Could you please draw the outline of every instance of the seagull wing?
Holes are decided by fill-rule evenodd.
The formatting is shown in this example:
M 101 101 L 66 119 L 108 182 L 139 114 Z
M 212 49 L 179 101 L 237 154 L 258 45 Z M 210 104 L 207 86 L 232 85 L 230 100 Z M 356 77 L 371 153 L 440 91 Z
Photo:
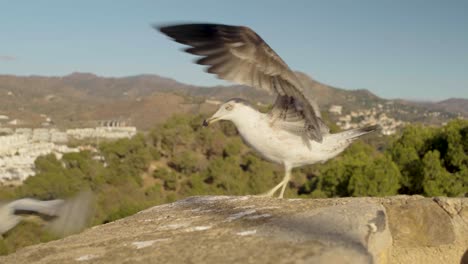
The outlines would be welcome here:
M 23 215 L 38 215 L 45 218 L 49 222 L 48 229 L 57 235 L 63 236 L 81 231 L 87 225 L 91 215 L 92 215 L 93 194 L 88 191 L 83 191 L 76 196 L 65 201 L 60 199 L 54 200 L 44 201 L 28 198 L 24 198 L 0 205 L 0 236 L 18 224 L 21 220 Z
M 10 205 L 15 214 L 38 214 L 50 216 L 57 216 L 60 208 L 64 203 L 64 200 L 54 200 L 44 201 L 33 199 L 27 198 L 16 200 L 10 203 Z
M 310 133 L 315 133 L 316 129 L 310 125 L 301 110 L 301 106 L 297 106 L 298 102 L 293 97 L 283 96 L 278 96 L 269 114 L 273 126 L 307 138 Z M 317 118 L 320 135 L 327 134 L 329 133 L 329 129 L 319 116 L 315 118 Z
M 274 107 L 270 115 L 274 121 L 271 126 L 277 126 L 287 130 L 291 127 L 287 124 L 289 120 L 278 114 L 283 112 L 294 113 L 297 118 L 302 118 L 302 132 L 308 137 L 319 142 L 323 141 L 320 116 L 316 103 L 312 100 L 306 98 L 302 85 L 295 74 L 288 66 L 268 45 L 261 37 L 248 27 L 213 24 L 183 24 L 179 25 L 164 26 L 158 28 L 161 32 L 174 39 L 176 42 L 190 46 L 185 51 L 192 54 L 202 56 L 195 63 L 208 66 L 207 72 L 215 74 L 220 78 L 242 84 L 276 93 L 278 97 Z M 294 101 L 294 104 L 284 104 L 285 100 Z M 295 122 L 293 127 L 299 123 Z
M 30 214 L 50 216 L 54 217 L 58 215 L 58 212 L 64 201 L 62 200 L 42 201 L 28 198 L 24 198 L 0 205 L 0 236 L 16 226 L 22 219 L 22 215 L 26 214 Z

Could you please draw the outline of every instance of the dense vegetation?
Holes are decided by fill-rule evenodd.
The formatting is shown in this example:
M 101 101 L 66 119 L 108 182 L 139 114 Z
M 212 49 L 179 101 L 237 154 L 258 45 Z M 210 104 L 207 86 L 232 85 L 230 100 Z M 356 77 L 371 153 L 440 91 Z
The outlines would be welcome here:
M 131 139 L 126 139 L 99 144 L 96 152 L 88 151 L 66 154 L 58 161 L 53 154 L 36 159 L 37 176 L 28 178 L 20 187 L 1 187 L 0 200 L 30 197 L 49 199 L 70 197 L 84 189 L 92 190 L 96 197 L 92 225 L 104 223 L 124 217 L 150 206 L 173 201 L 187 196 L 206 194 L 226 194 L 230 195 L 257 194 L 264 192 L 279 182 L 283 175 L 282 167 L 262 160 L 242 142 L 232 124 L 220 123 L 208 128 L 201 127 L 202 116 L 176 116 L 146 135 L 140 134 Z M 357 141 L 337 158 L 324 164 L 309 166 L 294 170 L 293 179 L 287 190 L 286 197 L 305 197 L 378 196 L 405 194 L 464 196 L 468 195 L 468 121 L 455 120 L 440 128 L 417 125 L 407 126 L 400 136 L 392 138 L 375 136 L 367 138 L 367 142 Z M 24 222 L 20 227 L 10 230 L 0 241 L 0 254 L 7 254 L 18 248 L 57 238 L 43 231 L 39 222 Z

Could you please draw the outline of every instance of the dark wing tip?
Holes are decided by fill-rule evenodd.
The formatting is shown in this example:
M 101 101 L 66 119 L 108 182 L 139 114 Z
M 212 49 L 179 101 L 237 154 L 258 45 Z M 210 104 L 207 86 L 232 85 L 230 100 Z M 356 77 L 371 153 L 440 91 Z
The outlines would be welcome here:
M 226 42 L 230 38 L 238 38 L 240 27 L 228 25 L 208 23 L 182 23 L 179 24 L 153 25 L 153 28 L 159 31 L 169 37 L 176 42 L 194 47 L 207 44 L 211 42 Z
M 377 124 L 375 125 L 373 125 L 362 128 L 361 129 L 362 132 L 371 132 L 379 130 L 381 130 L 381 126 Z
M 174 27 L 175 26 L 179 26 L 176 24 L 157 24 L 155 23 L 150 25 L 152 28 L 158 31 L 167 35 L 167 32 L 171 30 L 170 29 Z
M 166 26 L 162 26 L 158 24 L 150 24 L 151 27 L 156 30 L 162 32 L 162 30 L 161 29 Z
M 174 32 L 175 29 L 179 28 L 181 28 L 179 27 L 184 25 L 176 24 L 162 24 L 164 25 L 158 24 L 151 24 L 152 28 L 166 35 L 170 36 L 171 31 L 172 32 Z
M 250 28 L 242 26 L 227 25 L 223 24 L 209 23 L 192 23 L 183 23 L 161 24 L 152 24 L 153 28 L 167 35 L 177 34 L 185 34 L 198 36 L 203 35 L 209 35 L 213 34 L 218 31 L 219 28 L 229 32 L 241 30 L 244 31 L 252 31 Z
M 151 24 L 152 28 L 161 32 L 164 33 L 176 30 L 183 30 L 201 28 L 207 27 L 218 26 L 222 24 L 206 23 L 172 23 L 170 24 Z
M 178 24 L 153 25 L 151 26 L 160 32 L 173 39 L 173 40 L 182 44 L 190 45 L 191 42 L 195 42 L 212 35 L 215 30 L 216 24 L 191 23 L 190 23 L 182 23 Z

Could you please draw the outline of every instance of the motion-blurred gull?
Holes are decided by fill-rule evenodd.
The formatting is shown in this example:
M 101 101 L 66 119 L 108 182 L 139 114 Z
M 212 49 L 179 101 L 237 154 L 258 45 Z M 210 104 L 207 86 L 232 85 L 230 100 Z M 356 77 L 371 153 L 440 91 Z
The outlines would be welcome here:
M 288 66 L 264 41 L 261 37 L 248 27 L 216 24 L 182 24 L 159 27 L 159 30 L 177 42 L 190 46 L 185 51 L 192 54 L 202 56 L 195 63 L 208 66 L 207 72 L 215 74 L 220 78 L 256 88 L 276 93 L 277 97 L 272 109 L 267 113 L 260 112 L 243 99 L 232 99 L 221 105 L 217 112 L 210 118 L 204 121 L 204 126 L 219 120 L 229 120 L 234 123 L 245 142 L 268 160 L 283 165 L 285 170 L 285 176 L 281 182 L 264 195 L 272 196 L 281 188 L 279 197 L 282 198 L 293 168 L 326 161 L 336 156 L 349 146 L 352 141 L 361 136 L 376 130 L 379 126 L 372 126 L 331 134 L 322 119 L 316 102 L 307 96 L 306 91 L 295 74 Z
M 0 204 L 0 237 L 18 224 L 25 216 L 32 215 L 37 215 L 47 221 L 49 230 L 57 235 L 62 236 L 77 232 L 84 228 L 88 222 L 91 211 L 90 205 L 92 198 L 92 194 L 89 192 L 82 192 L 72 199 L 64 200 L 59 199 L 44 201 L 35 199 L 27 198 L 20 199 Z

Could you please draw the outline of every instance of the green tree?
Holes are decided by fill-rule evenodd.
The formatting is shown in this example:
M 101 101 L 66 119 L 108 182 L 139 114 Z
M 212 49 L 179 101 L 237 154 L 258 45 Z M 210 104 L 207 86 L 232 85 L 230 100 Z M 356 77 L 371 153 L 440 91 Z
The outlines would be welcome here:
M 134 181 L 140 185 L 142 184 L 141 173 L 147 169 L 153 156 L 150 151 L 151 147 L 147 142 L 142 134 L 140 134 L 130 139 L 121 139 L 114 142 L 105 143 L 99 147 L 109 168 L 110 172 L 106 173 L 107 181 L 112 184 L 124 184 L 129 180 Z
M 423 192 L 422 182 L 424 177 L 422 172 L 423 166 L 421 159 L 421 155 L 424 155 L 428 148 L 428 141 L 433 135 L 434 131 L 428 128 L 418 125 L 412 126 L 410 125 L 405 128 L 402 134 L 390 147 L 388 151 L 392 159 L 398 166 L 402 176 L 401 182 L 403 187 L 402 192 L 409 194 L 419 194 Z
M 178 177 L 177 173 L 165 168 L 160 168 L 156 170 L 155 170 L 153 174 L 153 177 L 157 178 L 163 181 L 163 185 L 165 190 L 169 190 L 174 191 L 177 189 Z
M 348 192 L 353 196 L 388 196 L 397 194 L 400 187 L 401 174 L 397 166 L 386 155 L 375 159 L 369 164 L 365 166 L 363 170 L 359 170 L 355 173 L 351 175 L 348 187 Z
M 319 177 L 312 177 L 301 191 L 305 192 L 310 191 L 310 196 L 315 197 L 370 196 L 380 196 L 397 194 L 400 187 L 401 176 L 397 165 L 393 163 L 390 157 L 377 152 L 374 148 L 362 142 L 358 141 L 352 145 L 340 156 L 327 162 L 326 164 L 318 166 Z
M 169 166 L 170 166 L 180 173 L 189 174 L 194 172 L 199 171 L 204 167 L 206 167 L 206 165 L 204 161 L 204 157 L 198 153 L 190 150 L 186 150 L 181 152 L 174 156 L 170 162 L 169 161 Z
M 229 157 L 225 159 L 221 157 L 217 157 L 212 160 L 209 164 L 205 173 L 205 182 L 213 184 L 219 194 L 224 193 L 228 194 L 233 195 L 245 194 L 248 176 L 244 174 L 238 163 L 236 159 Z
M 422 184 L 424 189 L 424 194 L 430 196 L 441 196 L 449 194 L 449 189 L 451 184 L 452 178 L 449 172 L 444 168 L 440 159 L 440 154 L 438 150 L 434 150 L 426 153 L 423 159 L 423 168 L 424 180 Z
M 468 129 L 468 125 L 466 121 L 462 120 L 456 120 L 447 124 L 443 129 L 443 137 L 446 142 L 446 153 L 444 157 L 446 164 L 447 169 L 452 172 L 456 172 L 461 170 L 463 166 L 468 166 L 468 152 L 466 148 L 467 142 L 463 142 L 468 140 L 466 133 Z
M 276 168 L 270 163 L 263 160 L 256 155 L 249 153 L 243 157 L 241 167 L 246 175 L 247 178 L 244 178 L 247 180 L 245 188 L 245 193 L 250 194 L 258 194 L 263 193 L 267 191 L 277 184 L 281 179 L 283 171 L 280 175 L 278 168 Z
M 33 177 L 28 177 L 19 188 L 19 194 L 23 197 L 33 197 L 41 199 L 53 199 L 69 197 L 83 189 L 85 189 L 87 185 L 78 177 L 74 177 L 74 171 L 69 172 L 63 165 L 61 161 L 57 160 L 53 154 L 41 157 L 36 160 L 35 165 L 39 173 Z

